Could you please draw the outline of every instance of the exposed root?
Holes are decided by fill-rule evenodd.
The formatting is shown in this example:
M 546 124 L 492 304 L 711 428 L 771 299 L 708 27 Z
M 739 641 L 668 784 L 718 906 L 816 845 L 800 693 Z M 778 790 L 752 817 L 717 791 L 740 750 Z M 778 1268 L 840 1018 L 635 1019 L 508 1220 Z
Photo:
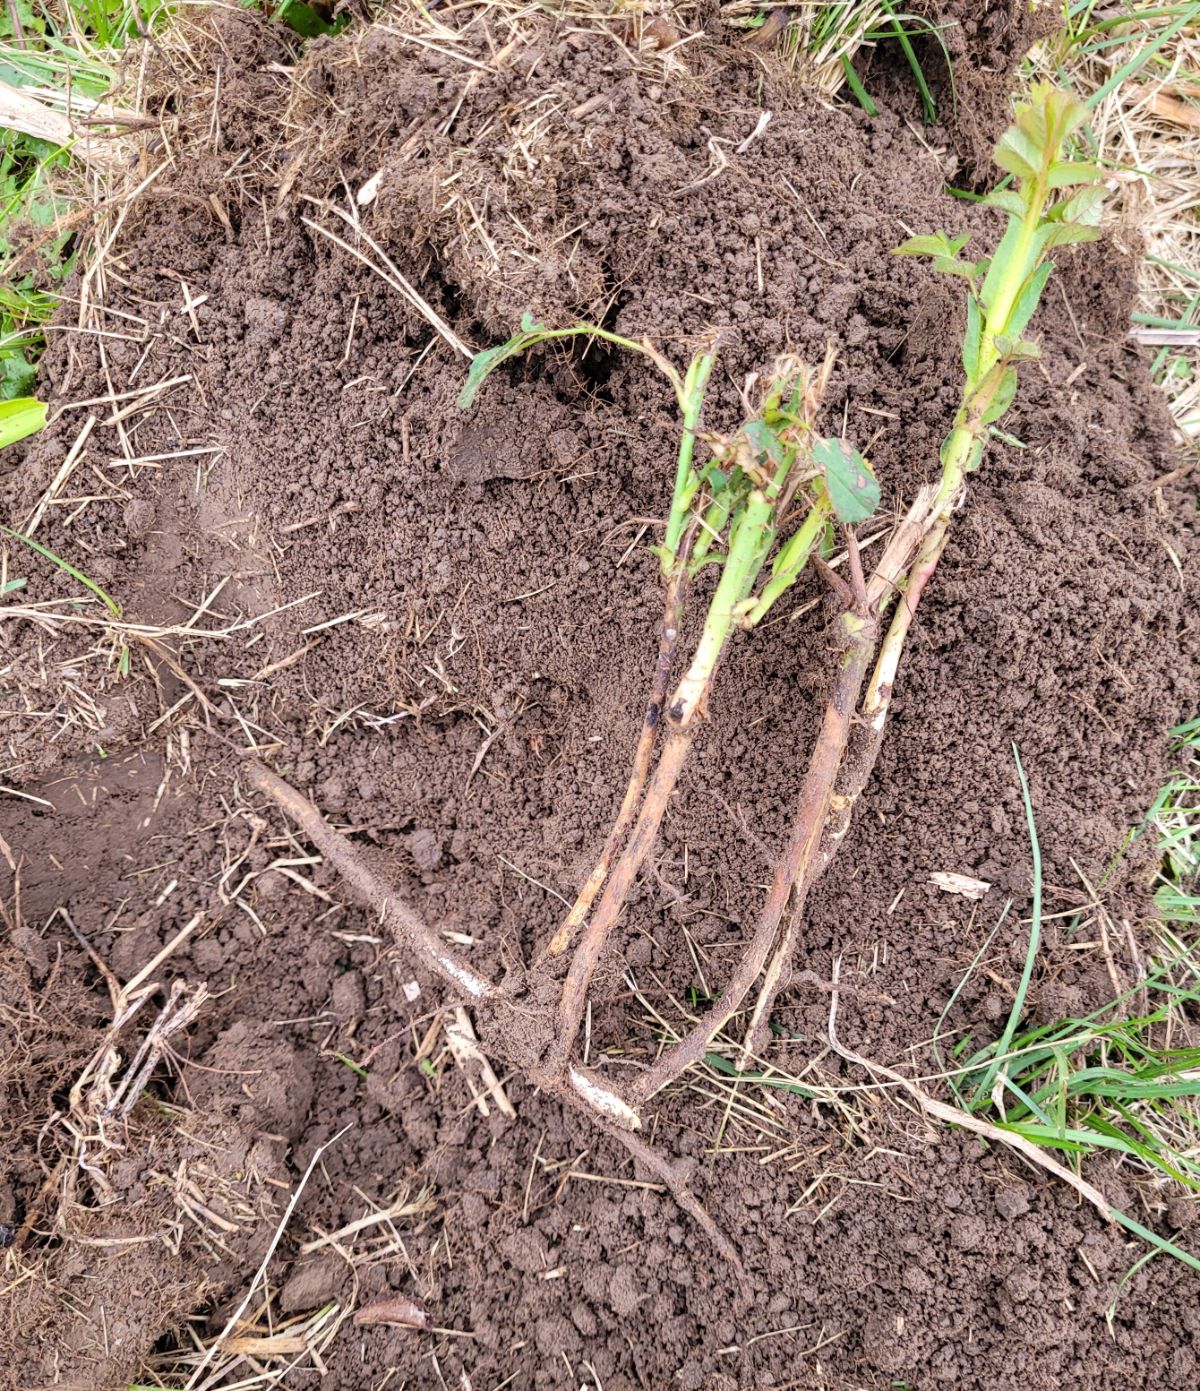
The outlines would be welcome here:
M 730 1262 L 740 1282 L 744 1284 L 746 1276 L 737 1250 L 716 1224 L 711 1216 L 696 1198 L 674 1164 L 633 1133 L 613 1127 L 605 1127 L 607 1131 L 620 1141 L 639 1162 L 652 1171 L 669 1190 L 681 1210 L 687 1213 L 705 1233 L 723 1258 Z
M 548 1065 L 551 1075 L 560 1074 L 566 1067 L 585 1012 L 588 987 L 612 930 L 621 915 L 638 873 L 655 841 L 670 798 L 690 750 L 694 724 L 671 727 L 630 840 L 613 869 L 597 907 L 577 947 L 560 998 L 558 1026 Z
M 511 993 L 487 981 L 456 952 L 446 946 L 418 915 L 403 903 L 387 883 L 371 869 L 359 851 L 327 823 L 317 808 L 291 785 L 254 759 L 246 763 L 247 780 L 289 816 L 367 907 L 378 913 L 400 944 L 414 953 L 423 965 L 441 978 L 451 989 L 457 1002 L 465 998 L 479 1005 L 485 1001 L 503 1018 L 505 1009 L 515 1005 Z M 604 1081 L 587 1068 L 572 1064 L 562 1077 L 539 1071 L 531 1079 L 543 1089 L 573 1097 L 609 1124 L 632 1130 L 642 1124 L 636 1111 Z M 504 1056 L 504 1028 L 495 1028 L 484 1042 L 500 1056 Z
M 249 783 L 276 803 L 343 877 L 361 901 L 377 911 L 401 944 L 411 950 L 424 964 L 450 986 L 457 996 L 481 1000 L 492 991 L 492 986 L 457 953 L 448 948 L 426 924 L 402 902 L 381 878 L 374 873 L 359 852 L 329 825 L 316 807 L 305 797 L 261 763 L 251 759 L 244 768 Z
M 818 860 L 830 807 L 863 682 L 874 650 L 874 624 L 869 619 L 849 612 L 840 618 L 843 642 L 838 675 L 825 712 L 787 844 L 777 866 L 771 888 L 750 943 L 719 1000 L 690 1033 L 662 1054 L 655 1064 L 639 1077 L 632 1090 L 638 1102 L 650 1097 L 703 1058 L 712 1041 L 738 1010 L 755 984 L 775 944 L 780 920 L 795 890 L 795 912 L 801 911 Z

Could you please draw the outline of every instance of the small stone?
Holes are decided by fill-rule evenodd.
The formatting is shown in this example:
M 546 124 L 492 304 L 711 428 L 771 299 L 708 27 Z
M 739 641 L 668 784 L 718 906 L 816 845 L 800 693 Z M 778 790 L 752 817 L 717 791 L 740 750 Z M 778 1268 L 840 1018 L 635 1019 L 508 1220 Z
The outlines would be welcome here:
M 192 960 L 197 970 L 205 975 L 214 975 L 221 969 L 224 963 L 225 953 L 219 941 L 211 937 L 192 943 Z
M 441 866 L 443 858 L 443 848 L 442 837 L 432 829 L 423 828 L 414 831 L 406 837 L 406 846 L 418 869 L 423 872 L 433 872 Z
M 571 1309 L 571 1319 L 580 1334 L 587 1338 L 594 1337 L 597 1331 L 598 1323 L 594 1312 L 588 1304 L 578 1301 Z
M 337 1254 L 327 1253 L 303 1261 L 294 1268 L 279 1296 L 280 1311 L 291 1314 L 318 1308 L 339 1293 L 347 1272 L 346 1263 Z
M 1017 1183 L 1000 1191 L 996 1196 L 995 1203 L 997 1211 L 1001 1217 L 1011 1221 L 1029 1212 L 1031 1207 L 1028 1187 L 1023 1183 Z

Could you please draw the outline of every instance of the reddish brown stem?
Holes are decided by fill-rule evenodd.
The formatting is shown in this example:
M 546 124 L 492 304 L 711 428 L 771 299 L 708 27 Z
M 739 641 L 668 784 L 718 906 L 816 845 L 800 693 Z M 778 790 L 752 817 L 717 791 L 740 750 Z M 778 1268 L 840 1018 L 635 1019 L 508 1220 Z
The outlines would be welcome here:
M 567 949 L 595 900 L 625 839 L 642 796 L 650 771 L 653 750 L 662 720 L 664 704 L 667 696 L 682 607 L 682 574 L 680 570 L 668 580 L 654 677 L 634 758 L 631 776 L 619 810 L 598 860 L 570 910 L 548 945 L 542 959 L 557 957 Z
M 755 984 L 772 949 L 783 912 L 792 897 L 799 912 L 812 881 L 812 868 L 817 860 L 859 696 L 874 649 L 874 622 L 860 614 L 844 613 L 840 620 L 843 647 L 837 677 L 823 716 L 822 725 L 813 750 L 788 842 L 777 866 L 772 885 L 749 946 L 719 1000 L 692 1031 L 667 1050 L 636 1082 L 630 1092 L 639 1104 L 675 1079 L 688 1067 L 701 1061 L 716 1034 L 729 1022 Z
M 808 888 L 821 877 L 848 832 L 857 801 L 870 778 L 879 752 L 890 706 L 896 672 L 919 601 L 944 551 L 951 508 L 947 507 L 937 518 L 921 540 L 867 687 L 858 728 L 853 731 L 831 804 L 819 852 L 811 868 Z M 746 1068 L 756 1050 L 761 1047 L 777 995 L 789 980 L 803 898 L 798 894 L 795 907 L 771 957 L 736 1066 Z
M 610 874 L 599 903 L 586 928 L 573 957 L 560 999 L 558 1031 L 546 1064 L 549 1075 L 560 1075 L 565 1070 L 585 1012 L 588 987 L 610 934 L 623 909 L 642 864 L 652 848 L 668 804 L 691 745 L 692 725 L 669 728 L 662 751 L 630 840 Z

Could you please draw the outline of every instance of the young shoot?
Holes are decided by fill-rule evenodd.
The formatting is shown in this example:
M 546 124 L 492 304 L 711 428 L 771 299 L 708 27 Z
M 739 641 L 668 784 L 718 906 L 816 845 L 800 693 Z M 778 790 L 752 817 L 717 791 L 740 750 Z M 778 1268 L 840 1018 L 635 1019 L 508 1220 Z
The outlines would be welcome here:
M 1087 108 L 1069 94 L 1046 83 L 1032 84 L 1028 100 L 1017 104 L 1014 124 L 1005 131 L 994 149 L 995 162 L 1011 176 L 1015 186 L 998 188 L 983 201 L 1007 214 L 1007 229 L 992 256 L 976 262 L 961 259 L 968 237 L 949 238 L 945 233 L 909 238 L 896 253 L 932 256 L 936 269 L 966 281 L 967 321 L 962 354 L 964 377 L 960 408 L 941 452 L 942 474 L 931 508 L 929 524 L 903 586 L 906 601 L 897 606 L 867 690 L 863 713 L 875 728 L 882 730 L 904 642 L 923 589 L 936 568 L 945 544 L 951 513 L 960 498 L 967 474 L 979 466 L 987 443 L 1016 395 L 1018 362 L 1039 356 L 1037 344 L 1024 337 L 1055 264 L 1048 256 L 1055 247 L 1096 239 L 1104 192 L 1101 169 L 1092 162 L 1072 157 L 1068 142 L 1087 116 Z
M 930 256 L 937 270 L 964 279 L 967 289 L 967 323 L 962 355 L 965 378 L 960 409 L 942 452 L 943 472 L 940 500 L 953 498 L 967 473 L 978 467 L 987 439 L 1014 399 L 1017 385 L 1016 363 L 1039 356 L 1037 344 L 1024 337 L 1055 264 L 1048 257 L 1054 247 L 1096 239 L 1104 190 L 1098 165 L 1069 157 L 1068 141 L 1087 117 L 1087 108 L 1069 94 L 1046 83 L 1035 83 L 993 152 L 996 163 L 1012 177 L 1013 185 L 996 189 L 982 201 L 1005 212 L 1009 225 L 992 256 L 976 262 L 962 258 L 969 236 L 949 237 L 943 232 L 907 239 L 896 254 Z
M 797 580 L 828 531 L 838 523 L 848 527 L 870 518 L 879 503 L 879 488 L 869 464 L 855 449 L 837 438 L 820 438 L 813 427 L 834 364 L 831 353 L 816 373 L 792 356 L 781 358 L 764 382 L 752 416 L 731 436 L 704 435 L 710 458 L 700 465 L 695 454 L 701 413 L 717 350 L 712 344 L 696 354 L 683 375 L 648 342 L 628 339 L 588 324 L 550 330 L 527 315 L 514 338 L 475 357 L 459 403 L 469 408 L 485 378 L 503 362 L 543 342 L 576 337 L 598 338 L 646 356 L 660 368 L 674 389 L 683 424 L 662 542 L 656 548 L 667 590 L 659 656 L 633 770 L 620 811 L 593 872 L 545 952 L 549 958 L 562 954 L 586 921 L 561 995 L 559 1028 L 546 1071 L 554 1076 L 566 1069 L 586 1005 L 587 988 L 605 944 L 656 837 L 721 660 L 734 631 L 758 623 Z M 679 625 L 682 583 L 710 564 L 721 569 L 696 647 L 672 695 L 666 699 Z M 651 757 L 657 740 L 662 751 L 651 775 Z

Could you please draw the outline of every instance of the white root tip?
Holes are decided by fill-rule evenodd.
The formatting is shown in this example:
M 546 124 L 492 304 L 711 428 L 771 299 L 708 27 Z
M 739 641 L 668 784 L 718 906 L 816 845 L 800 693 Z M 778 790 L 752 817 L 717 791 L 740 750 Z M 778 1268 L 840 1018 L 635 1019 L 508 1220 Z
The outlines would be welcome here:
M 640 1117 L 621 1097 L 601 1086 L 574 1066 L 570 1066 L 568 1075 L 571 1086 L 582 1099 L 593 1109 L 610 1121 L 624 1129 L 633 1131 L 641 1127 Z

